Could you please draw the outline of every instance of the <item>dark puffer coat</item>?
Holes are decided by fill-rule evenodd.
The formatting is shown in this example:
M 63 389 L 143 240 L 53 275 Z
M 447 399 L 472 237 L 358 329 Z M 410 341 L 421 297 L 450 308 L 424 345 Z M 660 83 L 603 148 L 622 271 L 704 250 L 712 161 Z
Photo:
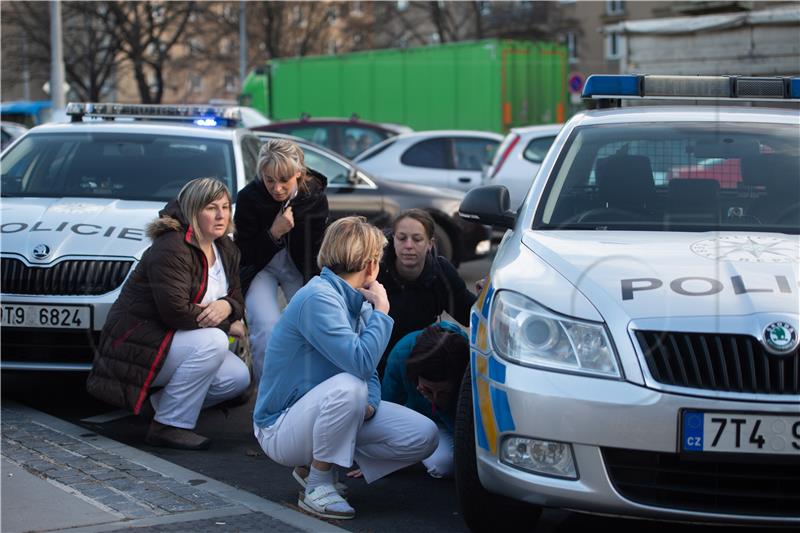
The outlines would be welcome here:
M 263 269 L 282 248 L 288 247 L 290 256 L 306 282 L 319 273 L 316 260 L 328 220 L 329 209 L 325 189 L 328 181 L 323 175 L 311 169 L 307 169 L 306 190 L 301 189 L 291 203 L 295 226 L 285 235 L 280 243 L 274 241 L 268 233 L 276 216 L 280 213 L 283 205 L 272 197 L 261 179 L 254 179 L 238 193 L 235 216 L 236 234 L 235 240 L 241 252 L 241 265 L 240 276 L 243 293 L 247 292 L 252 281 L 256 274 Z
M 389 316 L 394 319 L 394 325 L 389 343 L 378 367 L 379 373 L 382 377 L 388 355 L 397 342 L 408 333 L 422 329 L 438 321 L 441 313 L 445 311 L 463 325 L 468 327 L 470 310 L 476 299 L 476 295 L 469 291 L 453 265 L 445 258 L 429 252 L 426 256 L 424 267 L 419 277 L 412 281 L 403 280 L 396 271 L 396 255 L 390 234 L 389 243 L 385 249 L 377 280 L 385 287 L 390 305 Z
M 91 371 L 87 380 L 87 389 L 90 394 L 112 405 L 129 409 L 138 414 L 147 395 L 149 387 L 161 368 L 176 330 L 193 330 L 199 327 L 196 320 L 202 309 L 197 304 L 202 301 L 207 288 L 208 266 L 206 257 L 198 244 L 191 226 L 187 223 L 176 202 L 172 201 L 159 214 L 159 218 L 148 226 L 147 231 L 152 243 L 131 275 L 111 309 L 103 328 Z M 215 240 L 227 278 L 229 290 L 225 300 L 231 305 L 232 311 L 228 318 L 217 326 L 225 332 L 229 330 L 231 323 L 243 317 L 243 301 L 238 273 L 240 252 L 228 236 Z

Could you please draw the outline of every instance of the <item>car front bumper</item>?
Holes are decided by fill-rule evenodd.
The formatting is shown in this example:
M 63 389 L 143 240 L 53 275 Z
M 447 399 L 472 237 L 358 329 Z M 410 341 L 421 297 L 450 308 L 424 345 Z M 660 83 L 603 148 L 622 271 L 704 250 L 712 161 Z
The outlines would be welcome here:
M 769 479 L 771 471 L 786 475 L 786 493 L 795 492 L 800 474 L 800 454 L 763 456 L 759 454 L 679 453 L 680 410 L 750 412 L 772 414 L 797 413 L 800 408 L 793 402 L 774 403 L 730 401 L 660 392 L 620 380 L 601 379 L 524 367 L 507 363 L 490 354 L 485 356 L 473 351 L 473 384 L 476 431 L 485 435 L 484 446 L 476 445 L 478 474 L 484 487 L 489 491 L 537 505 L 598 513 L 685 521 L 783 523 L 800 523 L 800 508 L 787 506 L 763 510 L 748 508 L 745 489 L 740 494 L 726 476 L 744 470 L 759 472 L 772 491 L 780 481 Z M 571 446 L 578 479 L 568 479 L 536 474 L 502 462 L 498 456 L 503 438 L 512 435 L 567 443 Z M 696 486 L 687 485 L 684 494 L 675 488 L 680 485 L 680 476 L 703 481 Z M 643 480 L 641 488 L 633 488 L 619 481 L 630 475 Z M 702 478 L 693 477 L 697 472 L 707 472 Z

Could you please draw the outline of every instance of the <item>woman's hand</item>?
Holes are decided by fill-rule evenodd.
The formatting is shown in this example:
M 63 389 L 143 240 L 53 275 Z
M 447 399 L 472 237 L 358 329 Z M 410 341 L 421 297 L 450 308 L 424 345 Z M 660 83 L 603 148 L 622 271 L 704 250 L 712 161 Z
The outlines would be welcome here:
M 246 335 L 246 331 L 243 323 L 240 319 L 231 324 L 229 331 L 229 335 L 235 337 L 240 340 L 244 339 Z
M 277 215 L 274 220 L 269 231 L 274 239 L 277 240 L 290 231 L 295 226 L 292 208 L 291 206 Z
M 197 322 L 200 328 L 211 327 L 215 327 L 232 313 L 232 306 L 224 299 L 216 300 L 206 305 L 199 305 L 204 310 L 197 316 Z
M 370 419 L 374 416 L 375 412 L 375 408 L 371 405 L 367 405 L 364 418 L 365 421 Z
M 364 287 L 359 289 L 359 292 L 363 295 L 366 300 L 372 304 L 375 310 L 388 314 L 389 310 L 389 303 L 386 291 L 382 284 L 375 280 Z

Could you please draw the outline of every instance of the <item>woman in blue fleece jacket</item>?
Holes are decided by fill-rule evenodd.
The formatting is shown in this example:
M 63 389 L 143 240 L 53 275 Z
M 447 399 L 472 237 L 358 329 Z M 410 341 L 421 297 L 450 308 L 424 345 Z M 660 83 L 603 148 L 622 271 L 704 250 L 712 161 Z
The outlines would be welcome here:
M 368 483 L 396 470 L 415 463 L 431 454 L 438 445 L 438 429 L 431 420 L 410 409 L 380 399 L 380 386 L 376 368 L 390 337 L 393 321 L 388 315 L 389 305 L 385 290 L 376 280 L 386 238 L 362 217 L 347 217 L 334 222 L 326 231 L 317 260 L 322 272 L 294 295 L 274 329 L 268 345 L 254 413 L 254 432 L 267 457 L 287 466 L 311 465 L 308 476 L 294 476 L 305 488 L 298 501 L 300 507 L 321 517 L 341 519 L 352 518 L 355 512 L 342 496 L 343 486 L 335 482 L 335 464 L 347 469 L 356 461 Z

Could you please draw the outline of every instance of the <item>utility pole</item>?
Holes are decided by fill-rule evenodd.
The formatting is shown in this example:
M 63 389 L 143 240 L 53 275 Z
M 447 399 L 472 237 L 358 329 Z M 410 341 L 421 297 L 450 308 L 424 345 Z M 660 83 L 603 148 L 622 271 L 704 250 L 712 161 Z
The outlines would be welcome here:
M 64 69 L 62 39 L 61 12 L 61 7 L 60 0 L 50 0 L 50 26 L 51 48 L 51 62 L 50 93 L 53 111 L 62 110 L 65 106 L 64 83 Z
M 241 92 L 247 71 L 247 45 L 246 22 L 246 0 L 240 0 L 239 29 L 239 37 L 240 41 L 239 46 L 239 87 Z

